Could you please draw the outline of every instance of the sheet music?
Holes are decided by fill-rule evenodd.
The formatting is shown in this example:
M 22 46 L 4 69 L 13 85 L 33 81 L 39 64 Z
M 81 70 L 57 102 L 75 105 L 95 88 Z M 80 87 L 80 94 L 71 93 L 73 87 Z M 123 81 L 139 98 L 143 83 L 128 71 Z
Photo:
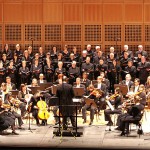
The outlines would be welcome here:
M 107 103 L 110 109 L 113 111 L 114 109 L 113 105 L 111 104 L 109 100 L 106 100 Z

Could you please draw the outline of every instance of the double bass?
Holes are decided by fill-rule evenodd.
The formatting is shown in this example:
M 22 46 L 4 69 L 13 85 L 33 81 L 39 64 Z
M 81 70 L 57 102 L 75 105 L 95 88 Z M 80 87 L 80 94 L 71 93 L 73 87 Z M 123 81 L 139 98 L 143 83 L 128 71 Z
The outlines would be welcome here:
M 47 105 L 46 102 L 41 99 L 41 96 L 40 99 L 37 103 L 37 107 L 39 108 L 38 115 L 39 119 L 43 120 L 47 120 L 50 116 L 50 115 L 47 109 Z

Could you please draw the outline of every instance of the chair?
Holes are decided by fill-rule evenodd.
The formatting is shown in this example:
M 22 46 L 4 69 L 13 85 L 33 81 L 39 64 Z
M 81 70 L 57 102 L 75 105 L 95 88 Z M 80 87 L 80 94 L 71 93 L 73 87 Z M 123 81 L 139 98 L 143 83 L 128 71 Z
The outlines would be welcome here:
M 140 139 L 140 135 L 142 135 L 143 134 L 142 125 L 143 118 L 145 110 L 144 112 L 144 109 L 142 113 L 141 111 L 141 119 L 140 120 L 136 120 L 129 122 L 129 124 L 130 128 L 129 133 L 131 132 L 131 124 L 136 124 L 134 125 L 138 126 L 137 135 L 138 133 Z M 127 136 L 129 135 L 128 133 Z

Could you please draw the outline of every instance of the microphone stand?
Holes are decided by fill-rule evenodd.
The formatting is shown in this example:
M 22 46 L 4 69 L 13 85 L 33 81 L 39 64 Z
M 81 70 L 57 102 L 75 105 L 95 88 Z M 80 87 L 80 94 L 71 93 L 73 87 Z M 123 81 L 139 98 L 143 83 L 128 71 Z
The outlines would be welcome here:
M 32 134 L 33 132 L 34 131 L 31 131 L 36 129 L 31 129 L 30 116 L 30 110 L 28 113 L 29 125 L 28 129 Z M 26 89 L 28 94 L 29 94 L 29 92 L 28 88 Z M 30 107 L 31 107 L 31 106 L 30 105 Z

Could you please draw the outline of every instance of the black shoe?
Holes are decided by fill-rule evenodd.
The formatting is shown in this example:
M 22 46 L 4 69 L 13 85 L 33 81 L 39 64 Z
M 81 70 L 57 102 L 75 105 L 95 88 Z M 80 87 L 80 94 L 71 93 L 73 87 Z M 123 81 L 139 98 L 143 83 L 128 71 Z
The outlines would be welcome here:
M 39 128 L 41 126 L 39 122 L 37 125 Z
M 89 125 L 92 125 L 93 123 L 93 121 L 90 121 Z
M 86 123 L 86 119 L 85 121 L 84 119 L 83 124 Z
M 119 135 L 121 136 L 125 136 L 125 132 L 123 132 Z
M 14 131 L 12 131 L 12 135 L 20 135 Z
M 55 125 L 58 125 L 59 124 L 59 120 L 58 122 L 55 122 Z
M 107 126 L 112 126 L 113 124 L 113 122 L 109 122 L 108 121 Z
M 122 130 L 118 127 L 116 128 L 114 129 L 116 130 Z

